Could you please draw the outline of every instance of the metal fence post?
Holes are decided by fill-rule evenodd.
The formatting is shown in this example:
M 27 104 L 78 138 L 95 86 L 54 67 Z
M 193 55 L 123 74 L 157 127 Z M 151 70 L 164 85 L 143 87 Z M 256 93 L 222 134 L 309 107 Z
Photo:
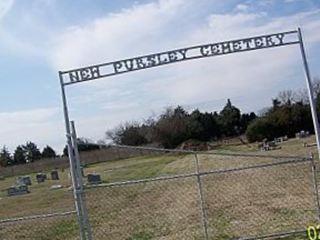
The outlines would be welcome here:
M 197 153 L 195 153 L 196 171 L 197 180 L 198 192 L 200 202 L 200 206 L 202 217 L 202 221 L 203 229 L 205 237 L 206 240 L 210 239 L 208 237 L 208 235 L 207 216 L 204 204 L 203 191 L 201 179 L 199 172 L 199 162 L 198 158 Z
M 74 149 L 72 145 L 72 141 L 70 125 L 68 110 L 66 97 L 62 74 L 63 73 L 59 72 L 59 76 L 61 88 L 63 107 L 63 111 L 64 115 L 66 132 L 68 151 L 68 155 L 70 166 L 70 172 L 72 181 L 73 193 L 75 202 L 75 206 L 77 213 L 77 218 L 80 230 L 80 238 L 81 240 L 85 240 L 85 231 L 82 224 L 82 217 L 80 200 L 77 193 L 77 179 L 75 165 L 75 160 Z
M 317 210 L 317 217 L 320 222 L 320 206 L 319 193 L 318 188 L 317 175 L 316 166 L 314 160 L 313 154 L 312 153 L 310 157 L 311 159 L 311 166 L 313 178 L 313 184 L 315 199 Z
M 320 134 L 318 117 L 316 107 L 313 89 L 312 83 L 311 76 L 308 64 L 305 50 L 302 36 L 302 32 L 300 28 L 298 28 L 298 36 L 300 44 L 300 48 L 304 67 L 306 82 L 307 85 L 309 98 L 311 111 L 312 115 L 317 144 L 318 152 L 318 159 L 320 156 Z
M 84 189 L 80 161 L 80 157 L 78 149 L 77 138 L 77 136 L 74 121 L 71 121 L 70 124 L 71 124 L 72 138 L 72 144 L 74 149 L 75 159 L 75 167 L 77 179 L 78 186 L 77 191 L 78 197 L 80 200 L 81 211 L 82 219 L 82 223 L 85 230 L 85 235 L 87 240 L 92 240 L 92 235 L 91 228 L 88 216 L 87 208 L 85 200 Z

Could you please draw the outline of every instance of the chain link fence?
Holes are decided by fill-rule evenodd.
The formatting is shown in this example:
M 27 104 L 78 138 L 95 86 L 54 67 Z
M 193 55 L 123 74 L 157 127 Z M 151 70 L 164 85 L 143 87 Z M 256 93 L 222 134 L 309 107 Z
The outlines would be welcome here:
M 136 157 L 126 162 L 112 162 L 101 174 L 103 183 L 98 185 L 86 185 L 85 193 L 93 239 L 254 239 L 262 237 L 283 236 L 290 234 L 305 233 L 306 226 L 316 223 L 319 218 L 319 204 L 316 180 L 317 176 L 312 158 L 305 158 L 289 156 L 277 156 L 235 153 L 218 154 L 214 153 L 146 148 L 136 148 L 125 146 L 117 146 L 126 151 L 144 151 L 143 157 Z M 155 168 L 155 172 L 148 171 Z
M 76 218 L 76 211 L 72 211 L 68 212 L 65 212 L 49 214 L 32 216 L 16 218 L 6 219 L 0 221 L 0 240 L 18 240 L 22 239 L 27 240 L 50 240 L 54 239 L 59 240 L 76 240 L 80 239 L 79 236 L 79 229 Z
M 255 239 L 284 236 L 302 233 L 299 237 L 288 239 L 305 239 L 305 230 L 308 225 L 319 223 L 319 202 L 317 181 L 319 177 L 316 166 L 312 158 L 241 153 L 218 153 L 119 146 L 113 146 L 120 158 L 96 164 L 87 165 L 84 169 L 84 191 L 82 195 L 86 205 L 91 232 L 85 239 L 107 239 L 142 240 L 157 239 L 161 240 L 190 239 Z M 28 217 L 10 217 L 6 219 L 0 218 L 0 239 L 37 239 L 41 240 L 52 239 L 76 239 L 83 240 L 77 214 L 74 208 L 72 192 L 67 191 L 43 193 L 43 200 L 35 212 L 30 210 L 26 212 L 21 208 L 20 214 Z M 87 181 L 87 176 L 91 173 L 99 174 L 102 182 L 94 185 Z M 22 204 L 29 199 L 25 197 L 16 203 Z M 51 212 L 45 203 L 50 200 Z M 48 214 L 37 214 L 41 211 L 48 212 Z M 131 154 L 132 158 L 121 158 Z M 52 194 L 46 199 L 44 195 Z M 37 194 L 42 194 L 39 188 Z M 55 213 L 53 209 L 60 210 Z

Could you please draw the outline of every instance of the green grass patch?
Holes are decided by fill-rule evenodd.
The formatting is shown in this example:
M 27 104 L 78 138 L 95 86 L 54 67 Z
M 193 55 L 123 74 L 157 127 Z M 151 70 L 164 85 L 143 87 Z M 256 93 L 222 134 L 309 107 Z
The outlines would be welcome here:
M 93 165 L 87 168 L 87 172 L 95 172 L 100 173 L 102 178 L 103 182 L 107 183 L 121 181 L 129 180 L 133 180 L 156 177 L 160 175 L 165 166 L 173 162 L 180 157 L 174 156 L 159 156 L 155 157 L 149 158 L 146 157 L 132 158 L 129 160 L 121 160 L 110 162 L 104 166 L 100 165 Z
M 38 240 L 48 240 L 57 239 L 61 240 L 70 239 L 77 237 L 79 235 L 77 222 L 76 221 L 60 220 L 59 222 L 52 224 L 48 222 L 47 225 L 51 225 L 50 227 L 46 226 L 44 222 L 41 228 L 37 229 L 32 236 L 33 239 Z
M 149 232 L 141 231 L 143 232 L 134 233 L 131 237 L 127 238 L 127 240 L 149 240 L 153 238 L 153 234 Z

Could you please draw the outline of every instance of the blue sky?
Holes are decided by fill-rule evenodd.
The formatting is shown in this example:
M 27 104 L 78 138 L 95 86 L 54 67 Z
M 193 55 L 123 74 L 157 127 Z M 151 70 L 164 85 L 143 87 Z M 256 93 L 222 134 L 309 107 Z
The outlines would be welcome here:
M 320 2 L 315 0 L 232 0 L 228 1 L 210 0 L 161 0 L 155 1 L 97 0 L 0 0 L 0 65 L 1 73 L 0 130 L 0 146 L 6 145 L 12 150 L 17 145 L 29 140 L 35 141 L 39 146 L 50 144 L 60 152 L 65 142 L 60 92 L 57 71 L 63 70 L 155 52 L 199 44 L 295 29 L 299 26 L 303 28 L 312 75 L 316 77 L 320 77 Z M 191 109 L 196 107 L 209 111 L 220 110 L 228 97 L 244 111 L 258 110 L 270 104 L 270 100 L 279 90 L 303 88 L 305 83 L 298 46 L 265 50 L 222 57 L 199 60 L 162 67 L 68 87 L 68 93 L 71 118 L 76 121 L 79 135 L 97 140 L 104 137 L 104 132 L 121 122 L 129 120 L 140 120 L 153 114 L 157 116 L 166 106 L 179 104 Z

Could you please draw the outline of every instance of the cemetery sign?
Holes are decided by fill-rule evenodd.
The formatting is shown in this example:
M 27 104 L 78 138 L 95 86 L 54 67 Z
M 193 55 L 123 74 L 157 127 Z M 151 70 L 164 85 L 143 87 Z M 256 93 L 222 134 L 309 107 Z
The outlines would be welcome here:
M 296 36 L 297 31 L 285 32 L 258 36 L 247 38 L 196 46 L 152 54 L 116 61 L 67 71 L 61 72 L 63 79 L 63 84 L 66 85 L 79 82 L 92 80 L 129 72 L 163 65 L 188 60 L 221 55 L 233 53 L 281 46 L 300 43 Z

